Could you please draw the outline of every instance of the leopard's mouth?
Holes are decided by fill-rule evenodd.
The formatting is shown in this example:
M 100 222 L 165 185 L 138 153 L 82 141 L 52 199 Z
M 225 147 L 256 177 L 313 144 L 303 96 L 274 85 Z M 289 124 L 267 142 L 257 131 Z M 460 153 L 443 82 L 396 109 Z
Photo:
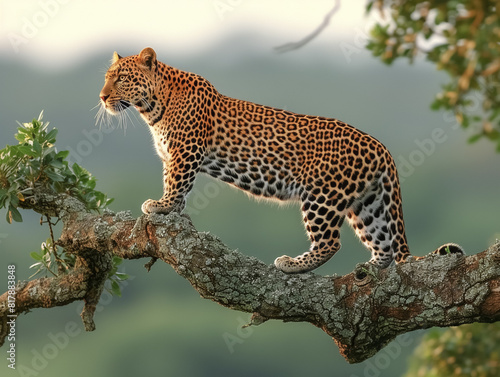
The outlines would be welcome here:
M 127 108 L 132 105 L 127 101 L 123 100 L 120 100 L 119 104 L 121 105 L 119 106 L 118 106 L 117 110 L 119 111 L 123 110 Z
M 119 101 L 111 104 L 109 103 L 103 102 L 104 107 L 107 112 L 113 115 L 116 115 L 122 111 L 123 111 L 131 105 L 128 101 L 122 100 Z

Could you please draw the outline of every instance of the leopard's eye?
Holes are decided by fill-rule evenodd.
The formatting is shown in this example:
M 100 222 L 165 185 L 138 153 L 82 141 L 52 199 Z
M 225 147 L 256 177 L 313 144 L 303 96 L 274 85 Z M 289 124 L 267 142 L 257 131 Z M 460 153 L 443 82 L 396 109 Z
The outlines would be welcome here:
M 119 79 L 116 81 L 121 82 L 125 81 L 125 80 L 127 76 L 125 75 L 119 75 L 118 78 Z

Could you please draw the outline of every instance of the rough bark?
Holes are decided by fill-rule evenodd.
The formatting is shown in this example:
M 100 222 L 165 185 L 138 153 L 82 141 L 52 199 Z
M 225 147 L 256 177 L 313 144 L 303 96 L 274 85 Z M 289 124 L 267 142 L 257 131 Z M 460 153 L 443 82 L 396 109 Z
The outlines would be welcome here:
M 93 313 L 109 271 L 112 254 L 126 259 L 151 258 L 148 268 L 158 259 L 170 264 L 178 274 L 186 278 L 201 295 L 231 309 L 252 313 L 251 324 L 257 325 L 270 319 L 308 322 L 322 329 L 334 339 L 344 357 L 351 363 L 360 362 L 372 356 L 397 336 L 410 331 L 436 326 L 444 327 L 476 322 L 493 322 L 500 319 L 500 242 L 475 256 L 431 256 L 381 270 L 370 264 L 358 264 L 353 272 L 344 276 L 320 276 L 313 273 L 286 275 L 272 266 L 228 248 L 212 234 L 197 232 L 188 218 L 179 214 L 142 216 L 136 220 L 127 212 L 115 213 L 108 211 L 101 215 L 86 213 L 78 201 L 66 195 L 56 196 L 41 192 L 25 206 L 63 218 L 63 229 L 58 244 L 78 258 L 73 272 L 57 277 L 17 283 L 16 300 L 16 314 L 24 313 L 33 308 L 61 306 L 76 300 L 85 300 L 82 316 L 86 330 L 94 330 Z M 0 297 L 1 344 L 7 334 L 7 292 Z

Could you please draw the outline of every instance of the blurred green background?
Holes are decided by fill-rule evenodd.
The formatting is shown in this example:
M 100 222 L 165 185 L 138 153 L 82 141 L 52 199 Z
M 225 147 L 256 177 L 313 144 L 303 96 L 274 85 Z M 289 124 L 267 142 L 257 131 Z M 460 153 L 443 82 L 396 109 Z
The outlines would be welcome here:
M 408 240 L 413 254 L 424 255 L 445 242 L 459 242 L 468 253 L 479 253 L 500 237 L 499 214 L 500 157 L 486 141 L 467 146 L 467 133 L 459 129 L 450 114 L 430 111 L 429 105 L 446 77 L 421 60 L 410 66 L 400 62 L 388 68 L 357 46 L 354 26 L 346 35 L 325 36 L 296 52 L 279 55 L 272 51 L 273 43 L 262 32 L 257 23 L 243 31 L 219 35 L 202 47 L 177 49 L 157 41 L 153 46 L 147 38 L 136 35 L 125 42 L 123 36 L 112 36 L 99 41 L 95 49 L 85 45 L 86 53 L 81 59 L 70 59 L 62 50 L 56 59 L 72 61 L 62 67 L 37 63 L 37 55 L 4 53 L 0 58 L 0 147 L 15 143 L 16 121 L 27 122 L 44 110 L 44 119 L 59 129 L 58 150 L 71 149 L 74 160 L 98 177 L 98 189 L 115 198 L 111 210 L 129 210 L 138 217 L 142 201 L 161 196 L 161 163 L 155 154 L 147 128 L 131 109 L 126 130 L 96 127 L 94 118 L 105 71 L 114 49 L 124 56 L 134 54 L 150 44 L 156 49 L 159 60 L 178 68 L 198 73 L 212 82 L 219 91 L 227 95 L 297 112 L 339 118 L 378 138 L 390 149 L 400 169 Z M 79 317 L 81 302 L 48 310 L 38 309 L 17 319 L 17 371 L 7 369 L 7 360 L 0 362 L 0 375 L 49 376 L 86 375 L 101 377 L 149 375 L 184 376 L 300 376 L 306 374 L 334 376 L 400 376 L 406 370 L 408 356 L 418 344 L 422 332 L 404 335 L 371 359 L 360 364 L 350 365 L 340 356 L 334 342 L 320 330 L 310 325 L 272 321 L 255 328 L 241 329 L 251 315 L 232 311 L 200 298 L 194 290 L 167 265 L 157 263 L 149 274 L 143 267 L 144 261 L 126 261 L 121 269 L 132 277 L 122 289 L 123 296 L 119 298 L 104 294 L 95 317 L 97 328 L 93 333 L 85 333 Z M 308 245 L 298 205 L 280 206 L 250 199 L 243 193 L 201 175 L 188 201 L 188 211 L 197 229 L 214 233 L 227 245 L 269 263 L 282 254 L 296 255 L 306 250 Z M 27 279 L 31 273 L 29 252 L 36 250 L 48 235 L 48 228 L 39 226 L 39 215 L 23 211 L 24 223 L 11 225 L 0 221 L 0 281 L 7 283 L 7 264 L 16 264 L 17 279 Z M 342 235 L 342 249 L 333 259 L 316 271 L 320 274 L 344 274 L 352 271 L 356 263 L 368 261 L 369 255 L 346 225 Z M 281 30 L 282 41 L 287 42 L 286 30 Z M 346 44 L 352 48 L 346 55 Z M 239 12 L 246 12 L 244 3 Z

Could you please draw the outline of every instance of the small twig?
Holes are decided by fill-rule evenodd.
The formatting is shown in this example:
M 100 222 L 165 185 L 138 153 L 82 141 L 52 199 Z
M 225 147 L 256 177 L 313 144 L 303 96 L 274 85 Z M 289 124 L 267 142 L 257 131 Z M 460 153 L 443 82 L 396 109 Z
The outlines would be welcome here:
M 65 268 L 65 263 L 60 257 L 57 252 L 57 243 L 55 239 L 52 225 L 53 226 L 58 225 L 56 224 L 60 221 L 59 217 L 55 223 L 51 223 L 51 221 L 50 216 L 46 215 L 45 214 L 47 225 L 48 223 L 51 241 L 51 246 L 52 244 L 51 250 L 54 256 L 55 260 L 57 264 L 58 273 L 64 273 L 67 268 Z M 43 215 L 40 221 L 40 224 L 43 224 Z M 53 273 L 54 276 L 58 276 L 57 275 Z M 50 268 L 48 268 L 48 269 L 51 273 Z
M 146 267 L 147 272 L 150 272 L 151 268 L 156 262 L 159 259 L 156 257 L 152 257 L 149 262 L 144 265 L 145 269 Z
M 327 14 L 324 18 L 323 22 L 310 34 L 301 40 L 297 42 L 292 42 L 279 46 L 275 47 L 274 50 L 279 53 L 283 53 L 298 49 L 308 43 L 317 36 L 329 25 L 331 17 L 340 9 L 340 0 L 335 0 L 335 4 L 333 8 Z
M 44 215 L 46 216 L 46 222 L 48 223 L 52 245 L 56 244 L 55 243 L 54 235 L 52 225 L 53 225 L 50 220 L 50 217 L 48 215 Z M 53 250 L 55 254 L 55 250 Z

